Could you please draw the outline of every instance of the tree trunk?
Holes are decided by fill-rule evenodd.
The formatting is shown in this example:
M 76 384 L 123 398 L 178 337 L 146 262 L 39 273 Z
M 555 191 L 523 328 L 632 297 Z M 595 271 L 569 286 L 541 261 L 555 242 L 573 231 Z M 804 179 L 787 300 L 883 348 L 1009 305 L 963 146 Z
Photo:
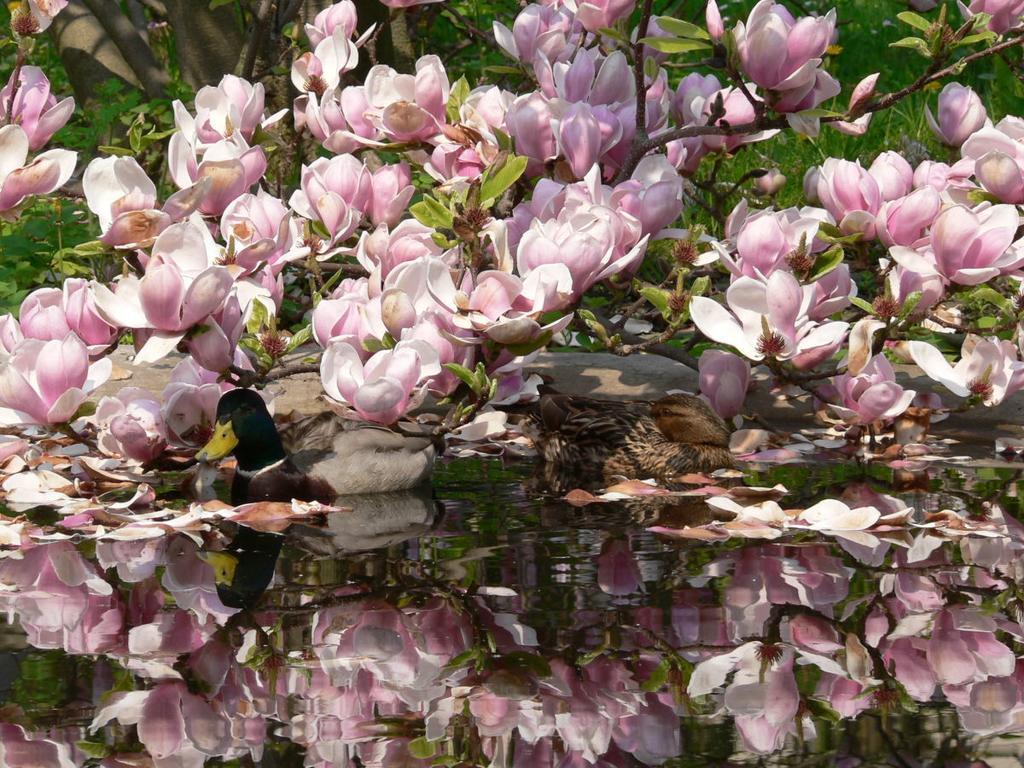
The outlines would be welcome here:
M 244 41 L 238 18 L 231 6 L 222 6 L 214 10 L 209 10 L 209 3 L 201 0 L 166 0 L 168 18 L 174 34 L 179 64 L 184 79 L 195 88 L 219 82 L 223 75 L 235 71 Z
M 97 87 L 112 78 L 135 87 L 139 87 L 138 80 L 98 20 L 89 11 L 81 0 L 71 0 L 66 9 L 54 19 L 50 31 L 70 81 L 80 108 L 96 104 Z

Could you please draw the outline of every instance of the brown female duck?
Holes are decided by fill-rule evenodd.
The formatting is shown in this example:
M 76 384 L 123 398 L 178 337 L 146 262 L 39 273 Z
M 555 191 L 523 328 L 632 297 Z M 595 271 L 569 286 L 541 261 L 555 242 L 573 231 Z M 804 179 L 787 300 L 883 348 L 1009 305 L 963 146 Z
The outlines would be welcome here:
M 730 429 L 702 398 L 676 393 L 652 403 L 603 401 L 564 395 L 543 395 L 531 415 L 529 430 L 545 466 L 545 475 L 581 478 L 599 476 L 607 481 L 617 476 L 639 479 L 653 478 L 667 483 L 681 475 L 733 466 L 729 445 Z

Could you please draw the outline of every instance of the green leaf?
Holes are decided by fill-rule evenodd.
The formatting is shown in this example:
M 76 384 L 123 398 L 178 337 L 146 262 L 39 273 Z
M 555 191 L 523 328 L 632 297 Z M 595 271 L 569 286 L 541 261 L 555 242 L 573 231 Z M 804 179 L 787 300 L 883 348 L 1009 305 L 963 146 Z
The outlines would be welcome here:
M 710 277 L 705 275 L 697 278 L 693 283 L 690 290 L 691 296 L 702 296 L 707 294 L 711 284 Z
M 830 272 L 836 268 L 843 262 L 844 256 L 844 250 L 840 247 L 832 247 L 820 254 L 817 258 L 812 268 L 808 278 L 809 281 L 817 280 Z
M 492 65 L 484 67 L 483 71 L 494 74 L 504 74 L 521 75 L 522 71 L 520 68 L 506 65 Z
M 921 300 L 923 295 L 921 291 L 916 291 L 909 294 L 904 301 L 899 316 L 901 320 L 913 314 Z
M 972 290 L 969 295 L 976 300 L 981 301 L 996 307 L 1001 311 L 1010 316 L 1014 316 L 1016 313 L 1014 305 L 1010 300 L 988 285 L 979 285 Z
M 598 33 L 601 35 L 628 45 L 630 42 L 627 36 L 625 35 L 619 30 L 609 27 L 599 28 Z
M 895 47 L 908 48 L 913 50 L 925 58 L 932 59 L 932 52 L 927 42 L 921 38 L 915 37 L 907 37 L 890 44 L 890 47 Z
M 291 352 L 297 348 L 302 346 L 310 341 L 312 337 L 312 330 L 311 325 L 306 325 L 298 331 L 294 333 L 289 342 L 287 348 L 287 352 Z
M 456 363 L 445 363 L 443 367 L 454 375 L 470 388 L 474 393 L 479 394 L 478 385 L 474 371 Z
M 522 176 L 528 163 L 528 158 L 514 155 L 506 155 L 504 162 L 499 161 L 484 174 L 480 189 L 480 197 L 485 207 L 489 207 L 510 187 Z
M 513 149 L 513 143 L 511 137 L 506 133 L 496 128 L 492 129 L 492 130 L 500 150 L 511 152 Z
M 667 682 L 671 666 L 671 661 L 667 658 L 663 658 L 661 662 L 654 668 L 646 681 L 641 685 L 641 689 L 646 692 L 656 692 L 662 689 Z
M 502 657 L 502 661 L 506 666 L 528 671 L 539 677 L 550 677 L 552 673 L 548 661 L 543 657 L 539 655 L 523 651 L 514 651 Z
M 98 148 L 99 151 L 112 155 L 121 157 L 126 156 L 132 156 L 136 153 L 128 148 L 109 145 L 100 145 Z
M 640 40 L 641 43 L 650 47 L 655 50 L 663 53 L 674 54 L 691 52 L 696 51 L 711 50 L 712 46 L 708 43 L 695 40 L 689 40 L 671 37 L 645 37 Z
M 97 759 L 101 759 L 110 755 L 113 750 L 105 744 L 82 740 L 75 743 L 76 747 L 88 757 Z
M 455 123 L 459 122 L 460 108 L 470 93 L 470 87 L 464 75 L 451 87 L 449 99 L 447 104 L 446 113 L 450 122 Z
M 982 189 L 974 189 L 967 192 L 968 200 L 974 205 L 985 203 L 1000 204 L 1001 200 L 994 195 Z
M 671 314 L 669 306 L 670 293 L 666 290 L 658 288 L 654 286 L 646 286 L 640 290 L 640 295 L 644 298 L 651 304 L 666 318 Z
M 932 26 L 932 22 L 920 15 L 911 11 L 905 11 L 897 14 L 898 19 L 911 26 L 922 31 L 928 32 Z
M 408 742 L 408 751 L 411 756 L 418 759 L 428 759 L 433 757 L 437 752 L 438 745 L 428 740 L 422 736 Z
M 998 325 L 998 318 L 988 315 L 986 315 L 978 318 L 976 322 L 977 327 L 984 329 L 988 329 L 993 328 Z
M 235 0 L 211 0 L 209 7 L 210 10 L 215 10 L 220 7 L 231 4 Z
M 841 718 L 840 714 L 827 703 L 818 699 L 813 698 L 809 698 L 804 700 L 805 705 L 812 717 L 819 718 L 831 723 L 836 723 L 840 722 Z
M 554 334 L 550 331 L 546 331 L 533 340 L 527 342 L 515 344 L 505 344 L 504 348 L 516 355 L 523 356 L 527 355 L 545 346 L 550 342 Z
M 453 222 L 453 215 L 447 207 L 431 196 L 425 196 L 421 201 L 411 206 L 409 211 L 421 224 L 434 229 L 451 229 Z
M 260 301 L 253 301 L 251 304 L 251 313 L 246 325 L 247 332 L 253 334 L 257 334 L 265 327 L 269 324 L 269 315 L 265 305 Z
M 995 39 L 996 35 L 991 32 L 987 31 L 985 32 L 969 35 L 960 40 L 956 45 L 956 47 L 968 46 L 978 42 L 989 42 Z
M 858 297 L 851 297 L 850 300 L 853 305 L 872 315 L 875 313 L 872 304 Z
M 689 22 L 671 17 L 661 16 L 653 20 L 664 31 L 682 38 L 686 38 L 702 40 L 710 40 L 710 36 L 704 28 Z
M 840 117 L 842 116 L 834 111 L 822 108 L 815 108 L 801 111 L 795 114 L 796 116 L 806 118 L 827 118 Z

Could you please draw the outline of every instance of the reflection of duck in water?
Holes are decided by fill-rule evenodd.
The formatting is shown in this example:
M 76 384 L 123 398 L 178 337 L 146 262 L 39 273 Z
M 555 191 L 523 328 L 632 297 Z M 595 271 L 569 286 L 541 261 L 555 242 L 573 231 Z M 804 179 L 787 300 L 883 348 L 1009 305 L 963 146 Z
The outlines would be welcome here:
M 218 459 L 233 453 L 238 463 L 232 486 L 231 502 L 313 500 L 330 503 L 340 494 L 387 492 L 411 488 L 427 480 L 431 473 L 436 452 L 430 437 L 405 435 L 380 426 L 344 419 L 330 412 L 321 413 L 284 426 L 279 432 L 261 397 L 253 390 L 237 389 L 222 395 L 218 407 L 214 435 L 196 457 L 202 461 Z
M 328 556 L 386 548 L 424 534 L 434 526 L 438 518 L 438 505 L 429 486 L 409 490 L 387 493 L 340 496 L 333 501 L 333 505 L 345 508 L 344 512 L 328 515 L 325 527 L 316 529 L 300 524 L 292 525 L 287 533 L 300 547 L 316 555 Z
M 199 552 L 199 557 L 211 565 L 219 598 L 225 606 L 236 608 L 252 608 L 272 580 L 284 539 L 280 534 L 258 531 L 246 526 L 240 526 L 234 537 L 224 550 Z
M 545 474 L 563 478 L 575 477 L 576 483 L 598 474 L 606 481 L 618 476 L 640 479 L 652 478 L 665 482 L 684 474 L 709 471 L 734 465 L 729 448 L 730 431 L 723 420 L 701 398 L 675 393 L 653 403 L 604 401 L 563 395 L 543 395 L 534 409 L 527 427 L 545 464 Z

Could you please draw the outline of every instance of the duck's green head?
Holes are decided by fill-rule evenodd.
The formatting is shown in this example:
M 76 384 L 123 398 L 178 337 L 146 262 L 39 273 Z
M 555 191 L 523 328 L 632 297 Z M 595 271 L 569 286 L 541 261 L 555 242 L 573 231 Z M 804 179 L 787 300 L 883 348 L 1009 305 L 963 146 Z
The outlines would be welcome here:
M 213 436 L 195 457 L 201 461 L 210 461 L 222 458 L 233 453 L 238 460 L 239 467 L 244 470 L 257 470 L 285 458 L 283 447 L 272 418 L 262 397 L 253 390 L 236 389 L 224 394 L 219 401 Z

